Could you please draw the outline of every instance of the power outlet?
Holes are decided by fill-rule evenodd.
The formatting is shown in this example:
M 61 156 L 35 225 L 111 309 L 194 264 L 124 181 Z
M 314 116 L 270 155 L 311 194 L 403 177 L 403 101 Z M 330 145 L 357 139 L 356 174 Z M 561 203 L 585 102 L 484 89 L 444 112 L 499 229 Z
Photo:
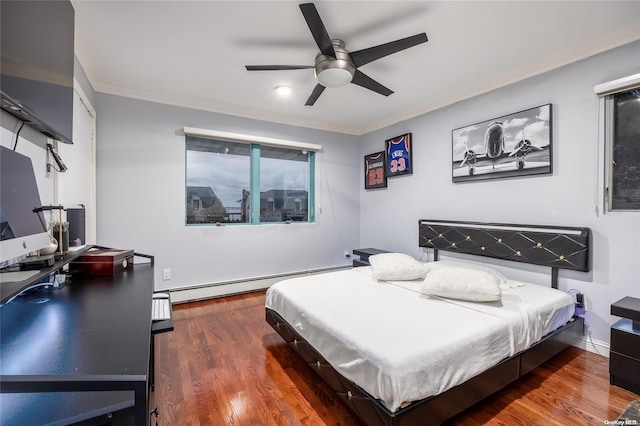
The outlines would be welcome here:
M 350 252 L 345 250 L 344 253 L 344 257 L 346 258 L 350 258 L 351 256 L 351 254 L 349 253 Z
M 170 280 L 171 278 L 171 270 L 167 268 L 162 270 L 162 280 Z

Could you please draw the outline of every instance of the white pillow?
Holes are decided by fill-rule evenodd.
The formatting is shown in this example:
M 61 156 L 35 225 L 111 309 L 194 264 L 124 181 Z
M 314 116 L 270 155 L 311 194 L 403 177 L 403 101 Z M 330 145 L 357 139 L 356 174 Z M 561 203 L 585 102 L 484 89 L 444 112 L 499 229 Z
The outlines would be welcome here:
M 507 288 L 511 287 L 509 279 L 499 272 L 491 267 L 475 263 L 451 260 L 440 260 L 442 261 L 431 262 L 424 264 L 427 274 L 431 271 L 442 268 L 448 268 L 452 267 L 459 268 L 482 271 L 487 273 L 503 288 Z
M 444 267 L 431 270 L 427 275 L 424 281 L 422 292 L 427 295 L 439 296 L 446 298 L 477 302 L 497 301 L 501 299 L 502 292 L 499 284 L 492 275 L 484 271 L 464 268 L 452 267 Z
M 369 262 L 372 268 L 372 276 L 378 280 L 395 281 L 413 280 L 425 278 L 426 272 L 423 264 L 419 262 L 409 255 L 401 253 L 384 253 L 374 255 L 369 257 Z

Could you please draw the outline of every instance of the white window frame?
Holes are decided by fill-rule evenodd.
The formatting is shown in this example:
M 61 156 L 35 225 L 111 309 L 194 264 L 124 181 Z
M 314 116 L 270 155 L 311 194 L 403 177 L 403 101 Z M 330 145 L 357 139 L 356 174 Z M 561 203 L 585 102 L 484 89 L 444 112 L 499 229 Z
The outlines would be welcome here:
M 606 213 L 629 212 L 640 212 L 640 209 L 613 209 L 613 197 L 609 196 L 613 186 L 613 167 L 612 167 L 614 143 L 614 128 L 613 124 L 614 118 L 614 97 L 616 94 L 639 88 L 640 88 L 640 73 L 632 75 L 611 81 L 594 86 L 594 92 L 599 97 L 598 102 L 598 107 L 599 111 L 598 118 L 601 130 L 597 138 L 602 141 L 604 155 L 604 164 L 602 168 L 604 186 L 602 190 L 601 197 L 603 201 L 603 211 Z M 598 170 L 600 170 L 600 164 L 598 164 Z

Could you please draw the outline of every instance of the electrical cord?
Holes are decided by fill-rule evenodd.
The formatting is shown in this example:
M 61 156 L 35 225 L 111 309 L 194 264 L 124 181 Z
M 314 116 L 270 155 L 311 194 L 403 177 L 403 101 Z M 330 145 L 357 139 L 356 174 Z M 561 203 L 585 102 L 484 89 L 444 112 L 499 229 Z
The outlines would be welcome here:
M 584 324 L 587 330 L 587 336 L 588 336 L 592 346 L 593 346 L 594 351 L 599 355 L 602 356 L 602 355 L 598 350 L 592 338 L 592 333 L 590 327 L 586 321 L 584 321 Z
M 22 123 L 20 127 L 16 133 L 16 137 L 13 149 L 14 152 L 16 150 L 19 136 L 20 133 L 25 124 L 25 123 L 23 120 Z
M 426 263 L 427 261 L 428 263 L 429 255 L 427 249 L 425 249 L 421 251 L 420 254 L 418 261 L 421 262 L 423 262 L 423 256 L 426 255 L 427 257 Z
M 52 164 L 51 163 L 47 163 L 47 166 L 52 168 L 58 172 L 62 172 L 62 170 L 56 167 Z
M 598 350 L 593 340 L 592 336 L 592 332 L 589 325 L 585 319 L 584 323 L 587 333 L 586 333 L 592 346 L 596 354 L 603 356 L 602 355 Z M 577 296 L 581 294 L 581 292 L 575 289 L 570 289 L 566 292 L 573 297 L 576 304 L 578 303 Z M 583 304 L 583 308 L 584 310 L 584 306 Z

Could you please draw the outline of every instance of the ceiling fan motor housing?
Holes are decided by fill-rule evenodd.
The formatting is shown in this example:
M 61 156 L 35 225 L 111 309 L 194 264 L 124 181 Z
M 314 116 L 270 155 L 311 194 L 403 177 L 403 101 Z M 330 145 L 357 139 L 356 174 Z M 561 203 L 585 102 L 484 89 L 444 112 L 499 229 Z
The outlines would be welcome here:
M 356 68 L 352 61 L 348 51 L 344 47 L 344 41 L 333 38 L 332 43 L 336 56 L 335 58 L 330 56 L 324 55 L 320 52 L 316 57 L 315 62 L 315 71 L 316 77 L 320 84 L 326 87 L 341 87 L 350 83 L 354 76 Z

